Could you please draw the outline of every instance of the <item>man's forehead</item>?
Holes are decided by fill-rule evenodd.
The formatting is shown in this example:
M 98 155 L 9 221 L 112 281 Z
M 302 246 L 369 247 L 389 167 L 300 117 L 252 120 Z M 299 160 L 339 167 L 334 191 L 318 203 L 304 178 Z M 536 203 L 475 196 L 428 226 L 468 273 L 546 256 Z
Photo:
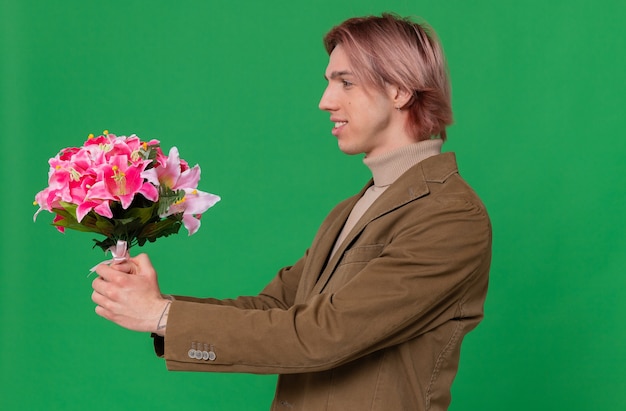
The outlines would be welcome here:
M 341 45 L 337 45 L 330 54 L 328 66 L 327 65 L 325 76 L 328 79 L 333 79 L 341 76 L 348 75 L 353 75 L 350 62 L 348 57 Z

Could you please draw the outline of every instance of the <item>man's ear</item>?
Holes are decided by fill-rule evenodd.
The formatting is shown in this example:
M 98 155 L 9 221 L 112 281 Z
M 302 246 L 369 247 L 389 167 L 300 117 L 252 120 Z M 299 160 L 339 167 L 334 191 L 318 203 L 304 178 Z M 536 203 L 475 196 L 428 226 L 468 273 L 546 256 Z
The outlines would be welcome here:
M 395 108 L 400 109 L 404 108 L 408 104 L 412 97 L 412 93 L 405 89 L 397 86 L 390 86 L 390 97 L 392 98 L 393 102 Z

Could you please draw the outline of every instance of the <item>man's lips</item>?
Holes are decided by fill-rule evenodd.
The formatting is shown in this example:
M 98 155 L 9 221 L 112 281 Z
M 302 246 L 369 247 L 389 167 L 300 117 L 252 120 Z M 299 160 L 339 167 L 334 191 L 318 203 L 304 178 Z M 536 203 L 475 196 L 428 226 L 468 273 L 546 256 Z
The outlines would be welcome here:
M 346 121 L 336 119 L 332 119 L 331 117 L 331 121 L 335 123 L 334 124 L 332 131 L 332 134 L 336 137 L 338 136 L 341 130 L 348 122 Z

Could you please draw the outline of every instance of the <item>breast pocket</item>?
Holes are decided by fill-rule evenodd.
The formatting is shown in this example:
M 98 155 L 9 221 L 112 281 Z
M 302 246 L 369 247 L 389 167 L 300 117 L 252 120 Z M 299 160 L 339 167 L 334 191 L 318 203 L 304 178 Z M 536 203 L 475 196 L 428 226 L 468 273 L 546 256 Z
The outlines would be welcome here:
M 381 255 L 384 247 L 382 243 L 370 245 L 358 246 L 346 251 L 339 262 L 335 271 L 329 280 L 324 290 L 327 292 L 334 292 L 346 284 L 351 280 L 373 259 Z

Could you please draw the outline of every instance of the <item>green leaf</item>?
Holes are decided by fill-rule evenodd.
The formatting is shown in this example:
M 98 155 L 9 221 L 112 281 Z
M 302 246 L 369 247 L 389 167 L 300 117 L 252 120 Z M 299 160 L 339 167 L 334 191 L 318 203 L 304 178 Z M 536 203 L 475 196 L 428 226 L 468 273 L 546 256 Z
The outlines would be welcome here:
M 138 220 L 142 224 L 147 223 L 153 219 L 158 219 L 158 215 L 157 210 L 156 203 L 153 203 L 153 205 L 149 207 L 142 207 L 132 208 L 128 210 L 123 216 L 126 217 Z
M 76 220 L 75 213 L 64 208 L 65 209 L 53 209 L 52 211 L 62 217 L 63 219 L 52 223 L 53 225 L 70 229 L 83 232 L 92 232 L 101 233 L 99 229 L 94 224 L 90 224 L 89 218 L 86 216 L 84 220 L 80 223 Z M 74 210 L 76 208 L 74 205 Z
M 99 247 L 105 252 L 111 247 L 117 244 L 117 240 L 112 239 L 110 238 L 106 238 L 105 240 L 101 241 L 94 239 L 92 240 L 95 242 L 94 247 L 98 246 Z
M 146 224 L 138 235 L 137 238 L 140 246 L 147 240 L 153 242 L 158 238 L 167 236 L 178 233 L 179 230 L 182 224 L 182 215 L 174 215 L 157 222 Z
M 159 186 L 159 192 L 158 215 L 162 215 L 166 214 L 171 205 L 183 199 L 185 194 L 184 190 L 178 190 L 174 191 L 169 188 L 164 186 Z

